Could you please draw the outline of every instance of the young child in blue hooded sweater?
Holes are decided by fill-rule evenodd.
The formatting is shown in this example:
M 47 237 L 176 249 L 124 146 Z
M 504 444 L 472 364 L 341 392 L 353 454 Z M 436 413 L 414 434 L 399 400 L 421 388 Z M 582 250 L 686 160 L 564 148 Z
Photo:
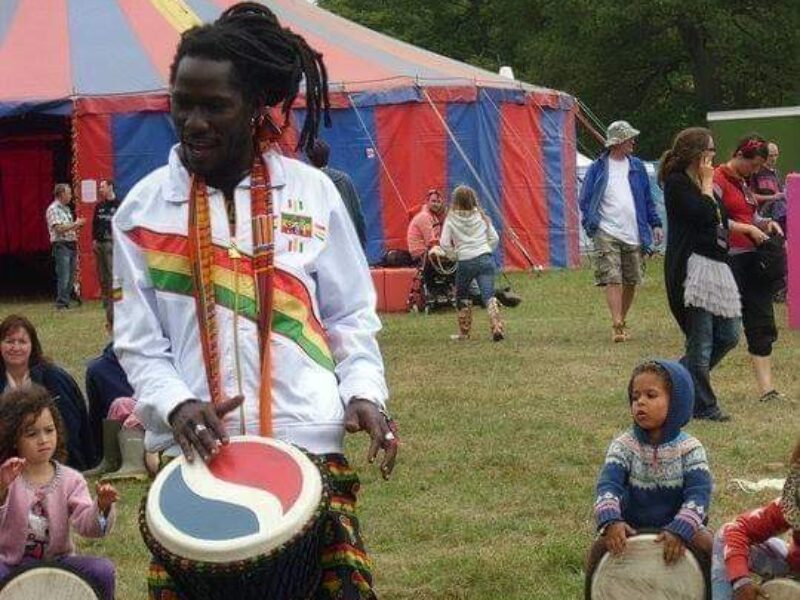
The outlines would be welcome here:
M 705 450 L 697 439 L 681 430 L 693 415 L 694 387 L 691 375 L 680 363 L 659 359 L 642 363 L 635 368 L 628 385 L 628 394 L 633 425 L 610 444 L 597 485 L 597 495 L 594 510 L 599 536 L 589 553 L 587 572 L 591 571 L 606 549 L 615 556 L 625 552 L 627 537 L 635 535 L 640 528 L 660 530 L 656 541 L 663 544 L 664 558 L 667 563 L 673 563 L 683 555 L 688 544 L 704 564 L 708 565 L 713 539 L 711 533 L 705 528 L 712 489 L 712 481 Z

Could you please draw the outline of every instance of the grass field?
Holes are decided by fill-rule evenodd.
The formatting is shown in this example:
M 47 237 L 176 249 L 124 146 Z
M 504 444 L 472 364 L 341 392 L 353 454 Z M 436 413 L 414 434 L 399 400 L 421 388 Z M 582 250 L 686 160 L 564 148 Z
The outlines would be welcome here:
M 520 307 L 506 311 L 508 339 L 500 344 L 490 343 L 485 313 L 475 315 L 476 340 L 454 344 L 447 337 L 455 328 L 454 313 L 385 316 L 381 341 L 391 393 L 391 410 L 399 420 L 402 436 L 401 456 L 392 481 L 383 482 L 365 460 L 365 437 L 351 436 L 347 452 L 362 477 L 361 516 L 380 594 L 383 599 L 576 599 L 582 597 L 584 552 L 592 538 L 591 512 L 595 479 L 611 437 L 631 423 L 624 391 L 632 367 L 644 357 L 679 357 L 682 338 L 666 307 L 660 261 L 653 260 L 629 318 L 633 340 L 613 346 L 605 306 L 588 270 L 512 276 L 515 288 L 525 299 Z M 771 493 L 746 495 L 730 487 L 731 478 L 783 477 L 783 464 L 798 433 L 797 404 L 759 404 L 743 340 L 713 375 L 723 408 L 735 418 L 728 424 L 692 423 L 688 429 L 707 446 L 715 482 L 711 521 L 714 527 L 742 510 L 770 499 Z M 104 346 L 101 312 L 97 304 L 58 314 L 46 303 L 0 303 L 0 317 L 11 311 L 25 312 L 37 324 L 47 353 L 82 381 L 85 362 Z M 134 521 L 145 486 L 124 483 L 118 528 L 107 541 L 82 544 L 84 551 L 107 554 L 118 564 L 118 597 L 122 600 L 145 598 L 147 555 Z M 791 398 L 800 398 L 800 337 L 786 328 L 785 306 L 776 306 L 781 337 L 775 351 L 776 383 Z

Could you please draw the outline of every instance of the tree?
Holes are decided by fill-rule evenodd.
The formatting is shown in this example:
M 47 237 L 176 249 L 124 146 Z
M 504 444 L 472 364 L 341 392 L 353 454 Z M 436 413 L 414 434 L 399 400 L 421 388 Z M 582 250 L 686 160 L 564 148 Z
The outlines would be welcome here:
M 454 0 L 446 2 L 423 0 L 321 0 L 319 5 L 372 28 L 442 54 L 495 71 L 502 65 L 512 65 L 519 79 L 567 91 L 586 103 L 605 123 L 623 117 L 642 130 L 641 149 L 644 156 L 657 157 L 677 130 L 690 125 L 703 124 L 707 111 L 800 104 L 800 3 L 793 0 L 757 3 L 752 0 L 696 0 L 690 4 L 680 0 L 658 0 L 626 3 L 615 0 Z

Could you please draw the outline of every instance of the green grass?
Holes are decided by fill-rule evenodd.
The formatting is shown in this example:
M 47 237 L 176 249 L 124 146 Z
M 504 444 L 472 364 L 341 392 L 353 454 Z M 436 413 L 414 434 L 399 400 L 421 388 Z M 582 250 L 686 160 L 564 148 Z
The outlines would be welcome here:
M 362 476 L 361 515 L 380 596 L 387 599 L 550 599 L 581 598 L 583 581 L 582 560 L 592 536 L 591 512 L 595 479 L 610 439 L 630 423 L 624 392 L 632 366 L 645 357 L 678 357 L 683 340 L 666 307 L 660 260 L 652 261 L 629 318 L 634 340 L 614 346 L 602 293 L 593 287 L 590 270 L 510 277 L 524 300 L 520 307 L 506 311 L 508 339 L 500 344 L 490 343 L 485 313 L 477 312 L 474 325 L 478 339 L 465 343 L 452 343 L 447 336 L 455 330 L 455 314 L 386 315 L 381 339 L 392 398 L 390 407 L 400 422 L 402 440 L 400 459 L 392 480 L 384 483 L 365 461 L 365 437 L 349 437 L 348 454 Z M 729 486 L 731 478 L 781 477 L 783 464 L 797 435 L 797 407 L 789 404 L 760 405 L 743 341 L 712 376 L 724 408 L 735 417 L 730 424 L 691 423 L 689 429 L 708 449 L 715 482 L 711 519 L 713 526 L 769 499 L 772 494 L 744 495 Z M 39 326 L 46 352 L 82 380 L 85 362 L 104 345 L 102 317 L 98 304 L 59 314 L 48 304 L 0 303 L 0 317 L 13 310 L 26 313 Z M 118 597 L 123 600 L 144 598 L 147 554 L 134 523 L 144 486 L 123 483 L 118 528 L 108 540 L 82 544 L 84 551 L 108 554 L 119 568 Z M 775 377 L 782 391 L 797 399 L 800 337 L 786 328 L 785 306 L 776 306 L 781 337 L 775 351 Z

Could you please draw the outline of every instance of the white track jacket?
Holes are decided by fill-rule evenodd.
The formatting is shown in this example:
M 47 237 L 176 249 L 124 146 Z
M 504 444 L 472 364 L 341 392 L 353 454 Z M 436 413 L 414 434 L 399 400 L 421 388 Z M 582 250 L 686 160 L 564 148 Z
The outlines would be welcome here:
M 318 453 L 342 452 L 344 408 L 353 397 L 365 398 L 384 408 L 388 393 L 376 335 L 381 325 L 375 311 L 375 293 L 364 255 L 339 193 L 324 172 L 271 151 L 266 156 L 272 186 L 275 221 L 275 291 L 271 348 L 272 356 L 273 436 Z M 149 450 L 163 450 L 175 444 L 166 418 L 180 402 L 192 398 L 210 400 L 199 332 L 187 244 L 190 177 L 177 156 L 177 146 L 172 149 L 168 164 L 145 177 L 129 193 L 113 219 L 115 298 L 114 348 L 138 399 L 136 413 L 146 427 L 146 445 Z M 256 309 L 251 259 L 252 241 L 249 176 L 235 190 L 236 234 L 232 239 L 222 193 L 209 187 L 214 262 L 213 266 L 222 392 L 231 397 L 241 392 L 245 397 L 244 407 L 225 416 L 229 433 L 258 433 L 259 360 Z

